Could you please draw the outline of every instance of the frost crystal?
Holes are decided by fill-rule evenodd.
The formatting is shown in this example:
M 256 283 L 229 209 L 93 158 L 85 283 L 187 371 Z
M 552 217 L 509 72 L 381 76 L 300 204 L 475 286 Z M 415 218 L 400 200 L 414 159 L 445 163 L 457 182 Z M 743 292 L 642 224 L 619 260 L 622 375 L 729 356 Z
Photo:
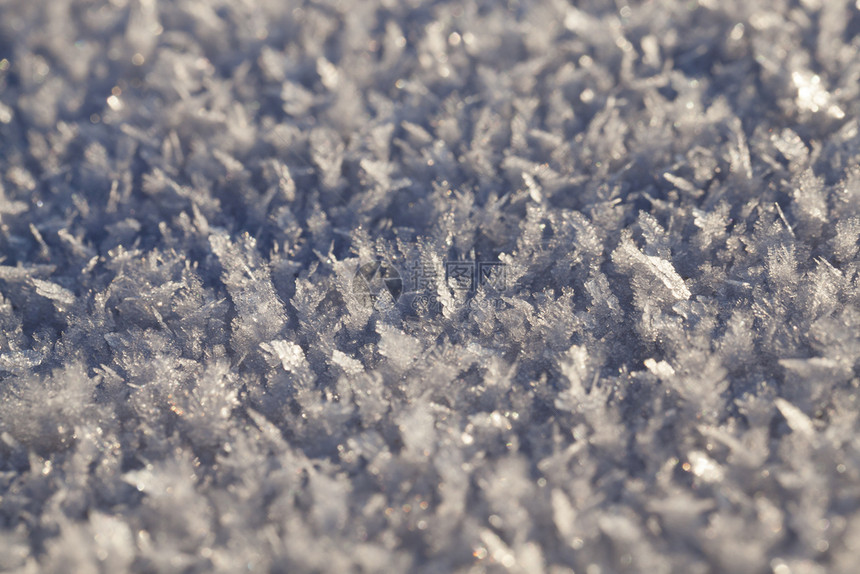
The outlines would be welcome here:
M 303 368 L 307 368 L 307 363 L 302 349 L 294 343 L 286 341 L 273 341 L 270 343 L 261 343 L 261 348 L 273 355 L 281 362 L 283 369 L 290 372 L 299 370 Z
M 856 0 L 662 1 L 465 0 L 161 1 L 11 0 L 0 3 L 0 572 L 529 573 L 856 573 L 860 546 L 860 5 Z

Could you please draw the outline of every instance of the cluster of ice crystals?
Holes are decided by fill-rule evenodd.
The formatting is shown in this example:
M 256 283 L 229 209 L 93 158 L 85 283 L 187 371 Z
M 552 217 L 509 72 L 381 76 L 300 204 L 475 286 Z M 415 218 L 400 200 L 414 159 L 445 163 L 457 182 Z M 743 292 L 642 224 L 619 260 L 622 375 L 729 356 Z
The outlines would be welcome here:
M 389 1 L 36 0 L 0 3 L 0 570 L 14 572 L 693 572 L 853 573 L 860 546 L 860 416 L 860 4 L 851 0 L 576 2 L 549 0 Z M 452 264 L 475 273 L 465 288 L 448 277 Z M 503 281 L 481 271 L 482 264 L 503 265 Z

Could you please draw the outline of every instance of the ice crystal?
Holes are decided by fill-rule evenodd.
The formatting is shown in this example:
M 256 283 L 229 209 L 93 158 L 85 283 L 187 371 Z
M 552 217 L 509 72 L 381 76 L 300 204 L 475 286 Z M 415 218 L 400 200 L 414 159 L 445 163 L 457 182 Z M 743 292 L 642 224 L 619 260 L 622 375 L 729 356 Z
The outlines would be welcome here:
M 0 3 L 0 570 L 12 572 L 604 572 L 855 572 L 860 543 L 858 397 L 860 353 L 860 4 L 852 0 L 681 1 L 635 2 L 534 0 L 241 2 L 32 0 Z

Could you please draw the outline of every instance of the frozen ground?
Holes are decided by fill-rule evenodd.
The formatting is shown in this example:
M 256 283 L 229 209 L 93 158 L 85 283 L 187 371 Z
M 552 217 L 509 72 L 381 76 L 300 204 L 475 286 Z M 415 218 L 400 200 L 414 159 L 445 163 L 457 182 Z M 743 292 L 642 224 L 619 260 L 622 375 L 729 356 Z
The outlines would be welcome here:
M 402 1 L 0 0 L 0 570 L 15 572 L 528 573 L 855 573 L 860 555 L 860 256 L 860 6 L 853 0 L 617 0 Z

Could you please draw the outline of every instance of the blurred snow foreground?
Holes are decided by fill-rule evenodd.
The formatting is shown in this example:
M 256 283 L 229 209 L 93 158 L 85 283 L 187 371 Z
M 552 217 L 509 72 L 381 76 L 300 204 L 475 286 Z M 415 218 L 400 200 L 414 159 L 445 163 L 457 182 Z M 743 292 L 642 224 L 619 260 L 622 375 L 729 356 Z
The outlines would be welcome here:
M 860 552 L 860 257 L 860 5 L 853 0 L 582 0 L 573 6 L 562 0 L 318 0 L 314 1 L 0 0 L 0 570 L 12 572 L 530 573 L 855 573 Z

